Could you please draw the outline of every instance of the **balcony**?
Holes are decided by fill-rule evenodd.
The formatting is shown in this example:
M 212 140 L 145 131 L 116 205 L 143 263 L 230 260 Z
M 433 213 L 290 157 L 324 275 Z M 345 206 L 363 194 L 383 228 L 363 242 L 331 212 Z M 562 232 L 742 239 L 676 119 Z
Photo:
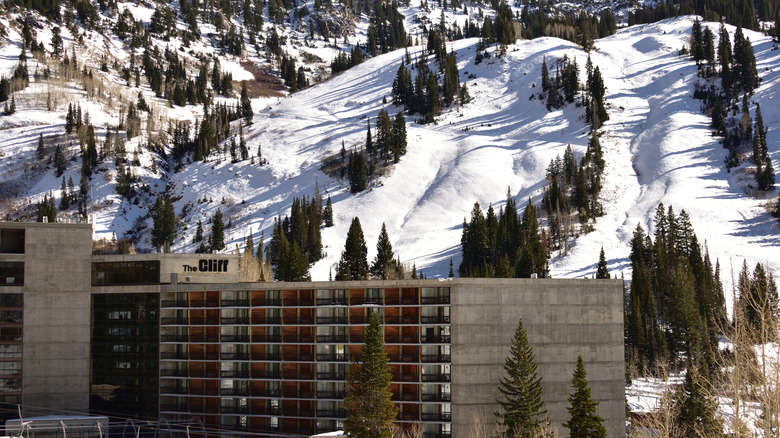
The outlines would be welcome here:
M 256 324 L 275 325 L 279 325 L 283 322 L 282 321 L 280 316 L 276 316 L 272 317 L 259 317 L 254 319 L 253 323 Z
M 249 410 L 248 406 L 221 406 L 220 410 L 222 414 L 248 414 Z
M 330 362 L 342 362 L 346 361 L 346 355 L 342 353 L 338 354 L 324 354 L 318 353 L 316 357 L 317 361 Z
M 244 325 L 249 324 L 249 319 L 248 315 L 243 317 L 226 317 L 228 318 L 223 317 L 221 320 L 222 325 Z
M 397 358 L 399 359 L 395 362 L 413 363 L 418 362 L 419 358 L 417 355 L 403 355 Z M 393 361 L 392 358 L 391 361 Z
M 421 304 L 450 304 L 450 297 L 448 296 L 425 296 L 421 297 Z
M 243 378 L 247 378 L 251 375 L 248 369 L 246 370 L 223 370 L 220 372 L 220 376 L 224 378 L 237 378 L 235 377 Z
M 418 396 L 416 392 L 414 393 L 397 393 L 393 394 L 393 398 L 392 396 L 393 401 L 418 401 Z
M 421 418 L 422 421 L 451 421 L 451 413 L 449 412 L 431 413 L 427 413 L 423 412 Z
M 342 381 L 346 379 L 346 372 L 333 372 L 331 373 L 317 373 L 317 380 L 333 380 Z
M 384 316 L 384 324 L 417 324 L 419 323 L 417 315 L 406 315 L 404 316 Z
M 161 412 L 165 411 L 170 412 L 189 412 L 189 408 L 187 403 L 183 403 L 179 404 L 168 404 L 160 405 L 160 410 Z
M 440 335 L 438 336 L 427 336 L 423 337 L 421 342 L 424 343 L 451 343 L 450 339 L 451 339 L 450 335 Z
M 450 324 L 450 317 L 443 315 L 427 316 L 423 315 L 420 321 L 424 324 Z
M 188 360 L 189 356 L 187 352 L 161 352 L 160 354 L 160 358 L 164 360 L 169 360 L 173 359 L 178 360 Z
M 416 374 L 399 374 L 397 379 L 396 380 L 395 375 L 392 380 L 394 381 L 403 382 L 418 382 L 420 377 Z
M 451 356 L 447 354 L 441 354 L 437 355 L 422 355 L 422 362 L 427 363 L 449 363 L 451 359 Z
M 249 388 L 221 388 L 220 395 L 242 396 L 246 396 L 250 395 L 250 393 Z
M 419 420 L 419 417 L 417 412 L 400 412 L 398 415 L 398 419 L 401 420 Z
M 450 382 L 450 378 L 451 378 L 450 374 L 423 374 L 422 377 L 422 382 Z
M 188 301 L 184 300 L 162 300 L 160 304 L 161 309 L 162 308 L 173 308 L 177 307 L 182 308 L 186 308 L 190 307 Z
M 231 300 L 222 300 L 222 304 L 221 302 L 222 307 L 249 307 L 250 304 L 249 299 L 235 299 Z
M 244 335 L 222 335 L 220 338 L 221 342 L 237 342 L 246 343 L 250 342 L 250 338 L 248 334 Z
M 289 325 L 314 325 L 314 318 L 310 316 L 308 317 L 295 317 L 293 316 L 289 317 L 285 316 L 282 323 Z
M 218 305 L 220 305 L 218 300 L 192 300 L 189 304 L 190 309 L 191 308 L 202 307 L 215 308 L 220 306 Z
M 347 317 L 345 316 L 341 316 L 319 317 L 318 315 L 317 320 L 317 324 L 347 324 Z
M 317 335 L 315 340 L 319 343 L 347 343 L 348 339 L 347 335 Z
M 253 342 L 260 343 L 280 343 L 281 341 L 281 335 L 279 334 L 275 334 L 273 335 L 257 335 L 253 336 Z
M 189 374 L 188 370 L 168 370 L 162 369 L 164 370 L 160 370 L 160 376 L 163 377 L 187 377 L 190 375 Z
M 238 353 L 230 352 L 232 353 L 224 352 L 219 355 L 220 356 L 222 360 L 233 360 L 246 361 L 250 360 L 250 356 L 249 353 L 241 352 L 242 353 Z
M 331 298 L 317 298 L 316 302 L 318 306 L 328 305 L 339 306 L 344 306 L 348 304 L 348 297 L 333 297 Z
M 172 318 L 161 318 L 161 325 L 188 325 L 189 323 L 188 318 L 186 317 L 174 317 Z
M 336 410 L 317 410 L 317 418 L 334 418 L 341 419 L 346 418 L 346 410 L 340 409 Z
M 277 352 L 275 353 L 256 353 L 252 354 L 252 360 L 255 361 L 280 361 L 281 359 L 281 353 Z
M 342 400 L 346 395 L 346 391 L 317 391 L 317 399 L 325 399 Z
M 188 388 L 184 387 L 161 387 L 160 390 L 160 394 L 163 395 L 175 395 L 188 394 Z
M 431 402 L 451 402 L 451 393 L 431 394 L 427 394 L 423 393 L 422 396 L 422 401 Z

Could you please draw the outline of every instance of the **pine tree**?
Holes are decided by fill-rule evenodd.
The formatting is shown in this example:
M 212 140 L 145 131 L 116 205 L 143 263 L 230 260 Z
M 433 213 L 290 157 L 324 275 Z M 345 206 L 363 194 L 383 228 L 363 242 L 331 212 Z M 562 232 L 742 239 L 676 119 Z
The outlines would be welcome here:
M 64 210 L 68 209 L 69 205 L 70 198 L 68 194 L 66 183 L 64 175 L 62 177 L 61 191 L 60 200 L 60 204 L 59 209 Z
M 383 223 L 377 243 L 377 254 L 370 268 L 370 272 L 373 277 L 384 280 L 388 279 L 392 265 L 394 262 L 394 252 L 384 223 Z
M 56 176 L 62 176 L 66 168 L 67 163 L 61 148 L 58 144 L 55 149 L 54 159 L 55 173 Z
M 501 399 L 497 400 L 503 409 L 494 413 L 498 418 L 499 426 L 506 436 L 512 438 L 536 436 L 539 428 L 547 422 L 547 417 L 542 398 L 543 389 L 540 377 L 537 373 L 537 366 L 532 348 L 529 343 L 521 318 L 511 343 L 510 354 L 506 358 L 504 367 L 506 375 L 501 377 L 499 389 L 502 395 Z
M 194 239 L 195 243 L 204 241 L 203 240 L 203 231 L 202 222 L 203 221 L 199 220 L 198 221 L 196 232 Z
M 714 437 L 723 435 L 723 427 L 722 422 L 717 414 L 717 401 L 712 396 L 712 387 L 709 378 L 706 361 L 701 361 L 697 367 L 689 367 L 686 374 L 684 384 L 676 395 L 675 399 L 676 423 L 680 428 L 683 436 L 692 436 Z
M 610 277 L 607 267 L 607 262 L 605 256 L 604 250 L 602 245 L 600 252 L 599 259 L 596 276 L 597 279 L 609 279 Z
M 150 212 L 153 220 L 153 227 L 151 239 L 151 244 L 159 250 L 168 250 L 172 244 L 175 237 L 175 214 L 172 202 L 167 196 L 158 196 L 155 203 Z
M 36 154 L 38 159 L 42 159 L 45 157 L 44 142 L 42 133 L 40 133 L 39 136 L 37 146 L 37 150 Z
M 353 193 L 358 193 L 366 189 L 367 187 L 366 160 L 362 152 L 351 152 L 349 158 L 348 171 L 350 186 L 350 191 Z
M 542 69 L 541 82 L 542 91 L 547 92 L 551 85 L 550 83 L 549 72 L 548 67 L 546 61 L 546 55 L 543 59 Z
M 251 124 L 253 116 L 253 111 L 250 100 L 248 96 L 248 91 L 246 85 L 246 81 L 242 81 L 242 85 L 240 99 L 240 109 L 241 115 L 244 119 L 246 124 Z
M 586 378 L 586 372 L 581 353 L 578 357 L 576 366 L 571 383 L 574 392 L 570 395 L 569 400 L 570 406 L 566 408 L 569 412 L 570 420 L 562 425 L 570 430 L 570 437 L 575 438 L 606 438 L 607 434 L 606 429 L 603 424 L 604 419 L 595 414 L 598 403 L 591 398 L 591 389 Z
M 390 388 L 391 376 L 388 357 L 384 346 L 382 330 L 378 313 L 372 313 L 369 319 L 369 324 L 365 331 L 363 344 L 359 361 L 351 363 L 347 378 L 347 394 L 343 403 L 348 413 L 344 425 L 344 430 L 349 436 L 357 438 L 389 438 L 393 437 L 392 426 L 397 414 L 396 409 L 391 399 L 392 395 Z
M 346 238 L 345 247 L 337 267 L 336 281 L 357 280 L 367 280 L 368 274 L 367 249 L 361 225 L 359 220 L 356 216 L 352 221 Z
M 330 194 L 327 199 L 325 208 L 323 210 L 323 221 L 325 227 L 331 227 L 334 225 L 333 218 L 333 209 Z
M 212 218 L 212 228 L 211 245 L 211 249 L 217 251 L 221 250 L 225 247 L 224 238 L 224 230 L 225 228 L 223 220 L 223 216 L 219 208 Z

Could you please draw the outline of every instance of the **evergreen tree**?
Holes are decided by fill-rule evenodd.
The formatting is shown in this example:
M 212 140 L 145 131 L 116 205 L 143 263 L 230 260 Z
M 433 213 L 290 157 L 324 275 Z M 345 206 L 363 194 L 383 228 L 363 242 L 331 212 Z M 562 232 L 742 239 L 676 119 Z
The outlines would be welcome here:
M 157 196 L 156 201 L 150 213 L 153 220 L 153 227 L 151 239 L 151 243 L 158 251 L 163 250 L 167 253 L 175 238 L 175 214 L 173 204 L 169 197 Z
M 542 91 L 547 92 L 551 85 L 550 80 L 548 67 L 546 61 L 546 55 L 543 59 L 542 69 L 541 82 Z
M 357 438 L 389 438 L 393 437 L 392 426 L 397 414 L 396 409 L 391 399 L 392 395 L 390 388 L 391 376 L 388 357 L 384 346 L 382 330 L 378 313 L 372 313 L 369 319 L 369 324 L 365 331 L 364 342 L 359 361 L 351 363 L 347 378 L 347 395 L 344 399 L 344 406 L 347 411 L 347 417 L 344 423 L 344 430 L 349 436 Z
M 569 407 L 567 407 L 570 417 L 569 421 L 562 425 L 570 430 L 570 437 L 575 438 L 606 438 L 607 432 L 603 424 L 604 419 L 595 414 L 598 403 L 591 398 L 591 389 L 586 378 L 586 372 L 581 353 L 578 357 L 576 366 L 571 383 L 574 392 L 569 397 Z
M 681 436 L 691 436 L 715 437 L 724 435 L 722 422 L 717 414 L 717 402 L 712 395 L 712 387 L 706 363 L 702 360 L 697 367 L 689 367 L 686 373 L 684 384 L 676 395 L 674 400 L 676 415 L 675 421 L 681 430 Z
M 240 109 L 241 115 L 244 119 L 246 124 L 251 124 L 253 116 L 253 111 L 250 100 L 248 96 L 248 91 L 246 85 L 246 81 L 242 81 L 241 93 L 240 98 Z
M 42 132 L 39 135 L 36 152 L 37 158 L 42 160 L 45 156 L 44 143 Z
M 609 279 L 610 277 L 609 273 L 607 269 L 607 262 L 605 256 L 604 250 L 602 245 L 600 252 L 596 276 L 597 279 Z
M 361 225 L 359 220 L 356 216 L 352 221 L 346 238 L 345 247 L 337 267 L 336 281 L 357 280 L 367 280 L 368 274 L 367 249 Z
M 331 227 L 334 225 L 333 218 L 333 212 L 332 203 L 330 195 L 329 195 L 326 202 L 326 205 L 323 210 L 323 221 L 325 227 Z
M 195 243 L 204 241 L 203 240 L 203 231 L 202 222 L 203 221 L 199 220 L 198 221 L 196 232 L 194 239 Z
M 217 251 L 224 249 L 225 245 L 224 240 L 224 232 L 225 226 L 223 220 L 223 216 L 219 208 L 214 215 L 212 219 L 211 249 Z
M 386 280 L 392 269 L 392 265 L 394 262 L 394 254 L 391 242 L 387 233 L 385 224 L 383 223 L 377 243 L 377 254 L 370 268 L 371 275 L 375 278 Z
M 499 389 L 502 395 L 501 399 L 497 400 L 503 410 L 495 412 L 499 422 L 499 426 L 506 437 L 518 438 L 535 437 L 540 427 L 547 422 L 546 412 L 542 398 L 543 389 L 540 377 L 537 373 L 537 366 L 532 348 L 529 343 L 521 319 L 515 332 L 512 341 L 509 354 L 506 358 L 504 367 L 505 375 L 501 377 Z
M 350 185 L 350 191 L 353 193 L 359 193 L 367 188 L 366 160 L 362 152 L 350 152 L 348 167 L 348 173 Z
M 67 163 L 61 148 L 58 144 L 55 149 L 54 159 L 55 173 L 56 176 L 62 176 L 62 175 L 66 169 Z
M 64 210 L 68 209 L 69 205 L 70 198 L 67 190 L 66 183 L 64 175 L 62 177 L 61 191 L 60 200 L 59 210 Z

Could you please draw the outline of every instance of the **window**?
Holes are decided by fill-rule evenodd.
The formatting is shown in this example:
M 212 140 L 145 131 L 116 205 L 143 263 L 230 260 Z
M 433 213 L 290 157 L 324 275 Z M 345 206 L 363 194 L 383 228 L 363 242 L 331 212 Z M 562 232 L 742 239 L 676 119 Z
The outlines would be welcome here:
M 382 295 L 383 290 L 379 288 L 366 288 L 366 297 L 365 302 L 368 304 L 382 304 Z
M 0 286 L 20 286 L 24 285 L 24 262 L 0 262 Z
M 24 254 L 25 238 L 25 232 L 23 229 L 19 230 L 15 229 L 2 229 L 0 232 L 0 253 L 11 254 Z
M 92 286 L 115 285 L 144 284 L 158 284 L 160 281 L 160 262 L 156 260 L 152 261 L 118 262 L 96 262 L 92 264 Z

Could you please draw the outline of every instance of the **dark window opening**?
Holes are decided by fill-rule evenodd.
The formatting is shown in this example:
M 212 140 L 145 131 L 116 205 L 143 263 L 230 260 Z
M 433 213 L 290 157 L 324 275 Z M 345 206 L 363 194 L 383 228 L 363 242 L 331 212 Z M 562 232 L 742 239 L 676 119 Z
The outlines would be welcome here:
M 160 283 L 160 261 L 153 261 L 119 262 L 96 262 L 92 264 L 92 286 L 113 285 L 154 284 Z
M 24 262 L 0 262 L 0 286 L 20 286 L 24 285 Z
M 24 230 L 10 229 L 0 229 L 0 253 L 20 254 L 24 254 Z

